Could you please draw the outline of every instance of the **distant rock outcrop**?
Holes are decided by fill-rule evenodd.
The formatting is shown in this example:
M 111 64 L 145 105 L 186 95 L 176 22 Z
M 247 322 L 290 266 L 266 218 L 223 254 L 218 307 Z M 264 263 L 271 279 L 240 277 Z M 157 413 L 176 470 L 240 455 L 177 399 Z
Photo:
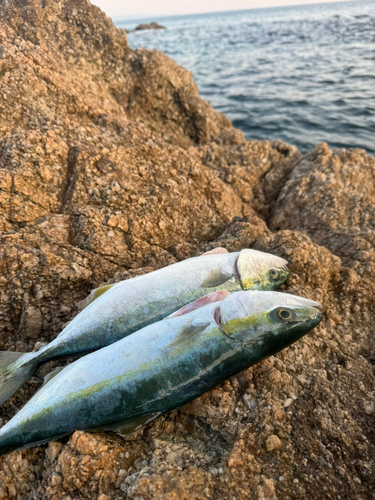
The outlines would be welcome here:
M 201 100 L 190 73 L 158 51 L 131 50 L 125 33 L 86 0 L 0 0 L 0 211 L 0 350 L 29 351 L 53 339 L 77 312 L 77 304 L 101 283 L 132 277 L 221 245 L 232 251 L 249 246 L 280 255 L 289 261 L 291 273 L 284 290 L 323 302 L 325 317 L 318 329 L 283 352 L 234 377 L 187 406 L 161 417 L 125 439 L 112 433 L 90 434 L 79 431 L 61 441 L 0 457 L 0 499 L 28 498 L 137 499 L 263 499 L 370 498 L 375 490 L 374 404 L 375 240 L 375 159 L 360 151 L 330 151 L 324 143 L 302 157 L 296 148 L 279 142 L 247 141 L 228 119 Z M 35 377 L 1 409 L 0 424 L 6 423 L 36 390 L 41 382 Z M 42 377 L 51 367 L 45 366 L 38 374 Z
M 166 29 L 166 27 L 158 24 L 159 23 L 153 22 L 149 23 L 151 24 L 139 24 L 135 29 L 135 31 L 143 30 L 156 29 Z
M 132 33 L 136 31 L 147 30 L 155 30 L 166 29 L 166 27 L 158 24 L 159 23 L 153 22 L 152 22 L 148 24 L 139 24 L 135 29 L 131 30 L 125 30 L 127 34 L 128 33 Z

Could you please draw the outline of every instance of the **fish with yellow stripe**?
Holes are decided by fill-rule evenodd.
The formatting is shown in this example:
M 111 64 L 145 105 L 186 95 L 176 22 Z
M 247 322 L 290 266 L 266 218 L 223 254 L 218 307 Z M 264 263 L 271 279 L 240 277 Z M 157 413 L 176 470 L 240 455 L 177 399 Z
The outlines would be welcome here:
M 52 342 L 35 353 L 0 352 L 0 406 L 6 402 L 36 371 L 41 365 L 49 361 L 83 355 L 113 343 L 149 324 L 159 321 L 183 306 L 211 292 L 220 291 L 232 292 L 244 289 L 268 290 L 277 288 L 285 281 L 288 275 L 287 262 L 282 258 L 246 248 L 240 252 L 228 253 L 225 249 L 219 248 L 200 256 L 182 261 L 145 275 L 94 290 L 89 305 L 76 316 Z
M 0 431 L 0 454 L 54 440 L 77 430 L 91 431 L 110 430 L 122 433 L 130 433 L 164 413 L 184 405 L 217 385 L 227 378 L 292 344 L 319 324 L 322 318 L 321 304 L 307 299 L 277 292 L 241 291 L 230 294 L 222 290 L 199 300 L 165 319 L 145 327 L 136 333 L 73 362 L 47 382 L 16 415 Z

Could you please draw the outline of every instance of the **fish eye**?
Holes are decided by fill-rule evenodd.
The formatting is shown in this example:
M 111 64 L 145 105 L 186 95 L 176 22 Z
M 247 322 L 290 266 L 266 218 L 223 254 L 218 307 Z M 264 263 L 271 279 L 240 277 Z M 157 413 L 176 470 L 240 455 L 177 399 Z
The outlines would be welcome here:
M 279 272 L 275 269 L 271 269 L 270 271 L 270 275 L 271 279 L 276 280 L 278 278 L 279 274 Z
M 284 320 L 288 320 L 291 319 L 292 315 L 292 313 L 290 311 L 282 309 L 280 309 L 277 313 L 280 319 Z

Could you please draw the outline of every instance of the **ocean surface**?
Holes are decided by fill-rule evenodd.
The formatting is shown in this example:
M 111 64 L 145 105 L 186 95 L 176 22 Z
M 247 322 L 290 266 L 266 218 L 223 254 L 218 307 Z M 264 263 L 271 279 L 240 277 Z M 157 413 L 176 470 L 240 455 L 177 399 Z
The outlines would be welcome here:
M 118 27 L 133 28 L 140 22 L 156 21 L 166 26 L 166 30 L 136 32 L 128 35 L 129 45 L 134 48 L 142 47 L 161 50 L 191 72 L 203 98 L 211 103 L 215 109 L 227 115 L 248 139 L 279 139 L 297 146 L 303 153 L 319 142 L 326 142 L 332 147 L 360 147 L 375 155 L 375 0 L 357 1 L 194 15 L 134 20 L 114 20 Z

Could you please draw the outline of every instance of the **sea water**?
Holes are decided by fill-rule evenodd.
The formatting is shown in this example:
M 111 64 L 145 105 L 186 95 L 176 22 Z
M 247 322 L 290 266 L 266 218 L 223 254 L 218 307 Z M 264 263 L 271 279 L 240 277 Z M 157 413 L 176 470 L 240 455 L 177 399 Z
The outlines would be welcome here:
M 330 147 L 356 147 L 365 149 L 368 153 L 375 154 L 375 1 L 358 1 L 298 6 L 159 18 L 150 19 L 165 25 L 168 29 L 136 32 L 128 35 L 129 44 L 134 49 L 141 47 L 160 50 L 191 71 L 202 97 L 211 103 L 215 109 L 227 115 L 248 139 L 280 139 L 296 146 L 303 152 L 320 142 L 327 142 Z M 114 21 L 118 27 L 134 28 L 140 22 L 149 22 L 145 19 L 129 21 L 118 19 Z

